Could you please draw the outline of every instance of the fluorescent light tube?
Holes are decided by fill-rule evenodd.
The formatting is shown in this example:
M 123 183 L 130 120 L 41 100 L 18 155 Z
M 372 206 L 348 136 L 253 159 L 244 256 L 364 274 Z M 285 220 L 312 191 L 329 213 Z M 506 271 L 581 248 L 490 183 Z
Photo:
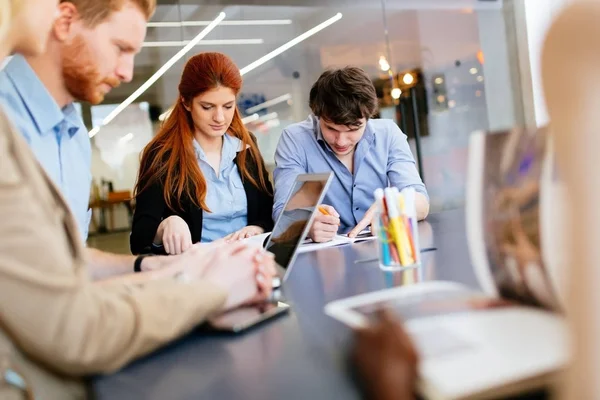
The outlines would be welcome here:
M 282 19 L 280 20 L 234 20 L 224 21 L 220 24 L 223 26 L 260 26 L 283 25 L 288 25 L 292 24 L 292 20 L 288 19 Z M 178 21 L 176 22 L 149 22 L 146 26 L 154 28 L 173 28 L 188 27 L 205 26 L 209 25 L 212 21 Z
M 227 15 L 222 11 L 214 20 L 183 48 L 169 60 L 131 95 L 116 108 L 102 121 L 102 125 L 105 125 L 109 123 L 128 106 L 131 104 L 149 88 L 177 62 L 195 46 L 223 20 Z M 90 137 L 92 136 L 90 131 Z
M 300 35 L 276 49 L 240 70 L 241 75 L 244 75 L 292 47 L 310 37 L 329 26 L 338 21 L 342 18 L 342 14 L 338 12 L 335 16 L 314 27 L 306 32 Z
M 204 45 L 240 45 L 259 44 L 263 44 L 265 40 L 257 38 L 258 39 L 228 39 L 206 40 L 202 40 L 196 44 L 199 46 Z M 146 48 L 169 47 L 182 47 L 189 43 L 189 41 L 153 41 L 149 42 L 144 42 L 142 47 Z

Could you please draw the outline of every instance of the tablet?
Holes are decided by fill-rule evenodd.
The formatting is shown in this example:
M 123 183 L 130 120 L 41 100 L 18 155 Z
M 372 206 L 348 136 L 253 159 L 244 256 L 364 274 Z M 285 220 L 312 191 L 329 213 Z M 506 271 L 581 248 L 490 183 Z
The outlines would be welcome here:
M 222 314 L 213 318 L 209 319 L 208 323 L 211 328 L 220 331 L 238 333 L 249 329 L 269 320 L 282 315 L 288 312 L 290 307 L 288 304 L 281 302 L 269 302 L 258 305 L 241 307 Z

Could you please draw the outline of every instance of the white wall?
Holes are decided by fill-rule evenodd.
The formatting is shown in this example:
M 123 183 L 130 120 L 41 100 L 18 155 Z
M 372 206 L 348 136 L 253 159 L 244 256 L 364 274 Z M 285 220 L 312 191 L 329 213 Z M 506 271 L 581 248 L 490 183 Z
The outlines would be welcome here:
M 515 0 L 515 12 L 517 20 L 518 49 L 520 61 L 521 83 L 523 93 L 524 103 L 528 125 L 534 125 L 539 126 L 548 123 L 548 117 L 541 80 L 541 70 L 540 59 L 543 42 L 547 31 L 553 19 L 564 6 L 573 0 Z
M 98 185 L 102 179 L 113 181 L 115 191 L 127 190 L 133 191 L 139 167 L 139 158 L 141 150 L 151 140 L 153 133 L 153 128 L 149 117 L 147 108 L 134 103 L 128 107 L 109 124 L 103 127 L 97 135 L 92 139 L 92 176 Z M 128 216 L 125 207 L 116 207 L 114 211 L 115 215 L 115 228 L 124 228 L 128 226 Z

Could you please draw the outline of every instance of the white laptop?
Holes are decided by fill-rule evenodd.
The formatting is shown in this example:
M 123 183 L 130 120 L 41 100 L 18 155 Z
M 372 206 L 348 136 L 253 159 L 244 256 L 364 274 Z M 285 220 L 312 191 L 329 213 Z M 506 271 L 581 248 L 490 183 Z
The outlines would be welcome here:
M 424 397 L 430 399 L 481 399 L 496 398 L 542 387 L 553 381 L 569 360 L 568 332 L 565 320 L 561 314 L 556 283 L 543 260 L 540 243 L 540 185 L 546 169 L 545 134 L 544 129 L 533 132 L 515 131 L 492 134 L 477 133 L 471 138 L 469 160 L 469 183 L 467 193 L 467 230 L 471 257 L 482 292 L 478 292 L 457 283 L 445 282 L 431 282 L 379 291 L 333 302 L 326 305 L 325 313 L 352 327 L 365 326 L 374 315 L 375 310 L 384 307 L 393 310 L 403 321 L 421 356 L 419 390 Z M 440 268 L 444 268 L 443 260 L 438 260 Z

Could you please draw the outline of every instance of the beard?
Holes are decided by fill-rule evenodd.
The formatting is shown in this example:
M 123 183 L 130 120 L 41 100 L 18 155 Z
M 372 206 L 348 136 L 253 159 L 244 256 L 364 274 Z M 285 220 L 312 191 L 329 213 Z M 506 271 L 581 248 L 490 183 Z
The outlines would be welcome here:
M 62 73 L 66 88 L 73 98 L 80 101 L 85 101 L 95 105 L 100 103 L 104 100 L 105 94 L 100 87 L 102 84 L 106 84 L 113 88 L 119 86 L 120 82 L 118 78 L 114 77 L 102 77 L 94 63 L 94 58 L 92 53 L 85 41 L 81 36 L 76 36 L 72 42 L 64 45 L 62 56 Z

